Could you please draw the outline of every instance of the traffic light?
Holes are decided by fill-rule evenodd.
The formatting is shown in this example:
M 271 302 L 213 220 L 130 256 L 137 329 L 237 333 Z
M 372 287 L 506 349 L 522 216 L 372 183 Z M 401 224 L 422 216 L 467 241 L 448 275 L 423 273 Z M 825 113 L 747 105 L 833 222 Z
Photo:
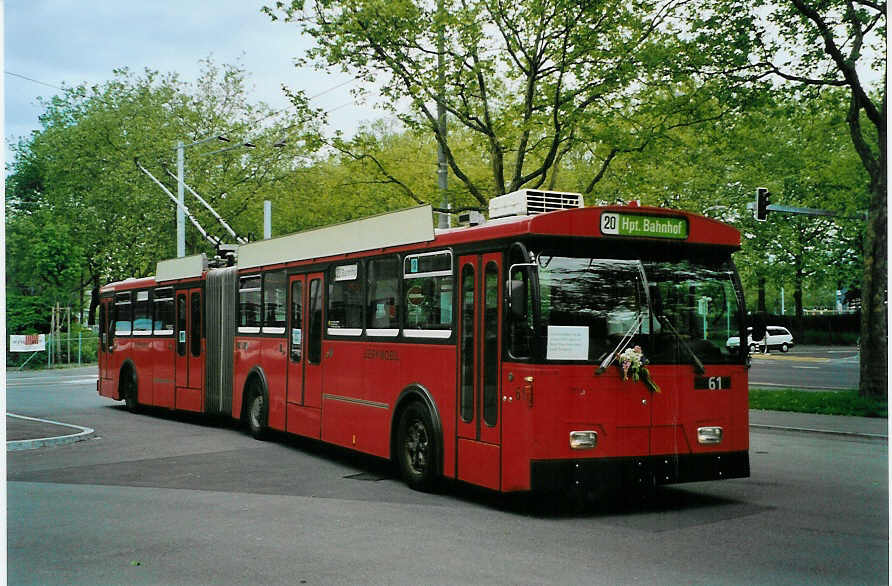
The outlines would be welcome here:
M 757 188 L 756 200 L 755 217 L 757 221 L 766 221 L 768 211 L 767 208 L 770 203 L 769 199 L 771 194 L 766 188 Z

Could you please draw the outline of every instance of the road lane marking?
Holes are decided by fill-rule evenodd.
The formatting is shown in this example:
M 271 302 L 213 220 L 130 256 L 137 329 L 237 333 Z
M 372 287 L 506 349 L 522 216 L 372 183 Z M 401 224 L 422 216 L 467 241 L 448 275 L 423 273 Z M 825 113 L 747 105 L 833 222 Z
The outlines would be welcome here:
M 802 362 L 808 362 L 823 363 L 830 362 L 831 358 L 821 357 L 798 356 L 754 354 L 751 356 L 753 360 L 770 360 L 779 361 Z

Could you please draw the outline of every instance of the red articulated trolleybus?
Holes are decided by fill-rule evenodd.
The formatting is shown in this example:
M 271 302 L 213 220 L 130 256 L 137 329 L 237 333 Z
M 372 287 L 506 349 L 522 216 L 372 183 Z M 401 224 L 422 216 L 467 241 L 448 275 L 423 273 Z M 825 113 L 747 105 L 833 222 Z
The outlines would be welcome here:
M 491 200 L 489 221 L 464 227 L 434 231 L 429 205 L 240 246 L 232 266 L 211 268 L 203 255 L 159 262 L 156 276 L 108 284 L 102 290 L 99 395 L 124 401 L 131 410 L 143 405 L 229 416 L 244 421 L 256 438 L 271 429 L 304 436 L 395 461 L 404 480 L 414 489 L 429 489 L 440 476 L 504 492 L 640 486 L 749 476 L 746 345 L 727 346 L 729 337 L 745 338 L 744 299 L 732 255 L 740 246 L 739 231 L 714 220 L 670 209 L 628 206 L 585 207 L 579 194 L 523 190 Z

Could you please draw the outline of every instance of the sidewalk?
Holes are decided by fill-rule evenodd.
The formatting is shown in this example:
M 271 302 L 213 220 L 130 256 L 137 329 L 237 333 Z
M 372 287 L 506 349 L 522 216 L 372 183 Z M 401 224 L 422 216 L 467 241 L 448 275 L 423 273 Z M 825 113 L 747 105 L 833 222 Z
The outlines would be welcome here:
M 876 418 L 826 415 L 750 409 L 750 427 L 756 429 L 776 429 L 790 431 L 808 432 L 888 440 L 888 420 L 884 418 Z
M 84 440 L 94 433 L 93 429 L 65 423 L 7 413 L 6 422 L 6 451 L 14 451 L 32 449 L 45 446 L 66 444 Z

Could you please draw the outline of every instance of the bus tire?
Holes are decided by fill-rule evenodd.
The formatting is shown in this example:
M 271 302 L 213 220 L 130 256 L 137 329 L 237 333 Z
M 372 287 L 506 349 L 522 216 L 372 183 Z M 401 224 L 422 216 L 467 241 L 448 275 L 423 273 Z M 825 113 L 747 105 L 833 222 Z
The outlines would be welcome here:
M 138 385 L 135 372 L 132 368 L 126 368 L 121 376 L 120 381 L 125 408 L 132 413 L 139 413 L 138 392 Z
M 268 413 L 268 405 L 264 395 L 263 390 L 259 382 L 255 380 L 248 387 L 245 413 L 248 426 L 250 432 L 253 437 L 258 440 L 264 439 L 267 431 Z
M 437 445 L 437 441 L 431 416 L 427 408 L 421 402 L 415 401 L 408 405 L 401 415 L 398 426 L 396 449 L 396 458 L 401 476 L 408 486 L 414 490 L 426 492 L 433 490 L 437 476 L 437 469 L 435 457 Z

